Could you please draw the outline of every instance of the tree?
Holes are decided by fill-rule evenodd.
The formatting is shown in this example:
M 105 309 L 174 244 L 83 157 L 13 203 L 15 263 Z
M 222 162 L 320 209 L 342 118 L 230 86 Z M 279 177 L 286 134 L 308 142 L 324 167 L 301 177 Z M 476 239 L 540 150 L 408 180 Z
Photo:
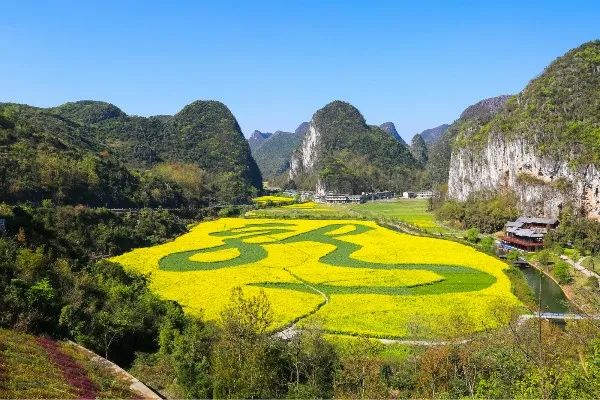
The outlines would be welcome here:
M 551 264 L 552 260 L 552 255 L 550 251 L 550 250 L 545 249 L 540 251 L 537 253 L 536 258 L 541 267 L 547 267 Z
M 341 358 L 339 367 L 336 374 L 334 393 L 334 398 L 359 398 L 363 399 L 380 398 L 388 397 L 388 392 L 386 384 L 382 374 L 383 362 L 377 355 L 377 348 L 374 343 L 366 339 L 361 339 L 351 344 L 346 354 Z
M 555 264 L 553 271 L 553 273 L 561 284 L 566 284 L 571 282 L 572 281 L 572 277 L 570 269 L 570 267 L 567 263 L 563 261 L 560 261 Z
M 465 236 L 466 240 L 470 242 L 475 243 L 478 241 L 480 232 L 479 231 L 477 228 L 470 228 L 465 232 Z
M 240 287 L 232 289 L 230 303 L 223 311 L 221 315 L 222 328 L 213 352 L 212 363 L 213 383 L 214 387 L 213 396 L 217 398 L 275 398 L 278 392 L 277 371 L 277 355 L 272 353 L 275 347 L 274 339 L 268 333 L 268 329 L 272 322 L 272 312 L 270 304 L 263 290 L 258 295 L 247 299 Z
M 507 253 L 506 257 L 509 262 L 514 263 L 519 260 L 520 256 L 521 258 L 521 253 L 517 250 L 512 249 Z
M 494 245 L 495 241 L 493 237 L 489 236 L 485 236 L 483 237 L 482 237 L 479 244 L 482 249 L 487 252 L 492 252 L 494 249 Z
M 288 344 L 287 351 L 292 368 L 288 398 L 331 398 L 333 395 L 333 388 L 335 368 L 337 357 L 334 347 L 323 338 L 322 331 L 319 326 L 310 326 L 305 328 L 292 338 Z
M 190 319 L 182 333 L 177 332 L 174 337 L 173 352 L 172 351 L 176 373 L 178 383 L 183 387 L 188 397 L 195 398 L 210 398 L 212 388 L 210 374 L 210 354 L 214 336 L 214 330 L 207 326 L 203 321 L 195 319 Z

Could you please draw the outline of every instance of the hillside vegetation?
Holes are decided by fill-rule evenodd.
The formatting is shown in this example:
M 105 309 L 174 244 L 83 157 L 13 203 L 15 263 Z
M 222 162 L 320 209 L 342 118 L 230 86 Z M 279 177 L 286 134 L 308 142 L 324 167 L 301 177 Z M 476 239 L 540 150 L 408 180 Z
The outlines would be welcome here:
M 222 103 L 197 100 L 172 117 L 163 116 L 146 118 L 127 115 L 109 103 L 82 101 L 48 109 L 5 103 L 0 104 L 0 152 L 3 156 L 0 160 L 0 200 L 15 202 L 27 200 L 39 202 L 43 199 L 51 199 L 59 204 L 82 204 L 117 207 L 160 205 L 170 207 L 205 204 L 211 200 L 245 201 L 262 186 L 262 178 L 234 117 Z
M 139 398 L 139 394 L 132 391 L 129 387 L 131 383 L 111 370 L 97 362 L 91 360 L 89 355 L 70 343 L 55 341 L 46 337 L 38 337 L 10 330 L 0 329 L 0 398 L 59 398 L 63 399 L 92 398 L 109 398 L 132 399 Z
M 574 164 L 600 164 L 600 41 L 596 40 L 583 45 L 568 52 L 548 66 L 540 76 L 532 80 L 523 91 L 506 102 L 506 107 L 487 123 L 469 130 L 461 130 L 458 145 L 463 147 L 480 148 L 491 134 L 502 135 L 509 139 L 519 137 L 535 144 L 535 149 L 542 155 L 555 155 L 560 154 L 571 159 Z
M 334 101 L 316 112 L 310 122 L 316 137 L 310 138 L 308 133 L 304 141 L 315 141 L 315 146 L 310 148 L 303 146 L 293 155 L 292 162 L 291 177 L 295 185 L 307 189 L 312 189 L 318 179 L 327 190 L 354 193 L 386 189 L 400 192 L 413 186 L 416 181 L 418 167 L 407 146 L 400 142 L 387 132 L 376 126 L 369 126 L 358 109 L 346 102 Z M 311 160 L 311 166 L 305 166 L 307 160 Z

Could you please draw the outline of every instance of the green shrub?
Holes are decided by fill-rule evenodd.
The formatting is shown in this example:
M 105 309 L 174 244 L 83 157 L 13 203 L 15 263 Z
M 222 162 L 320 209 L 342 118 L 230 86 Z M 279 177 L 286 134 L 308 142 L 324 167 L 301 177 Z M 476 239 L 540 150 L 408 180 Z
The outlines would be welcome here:
M 554 276 L 556 277 L 559 282 L 559 283 L 564 284 L 570 283 L 572 281 L 572 277 L 570 269 L 570 267 L 567 263 L 563 261 L 560 261 L 555 264 L 553 271 Z
M 469 228 L 465 233 L 465 238 L 470 242 L 475 243 L 478 241 L 480 232 L 479 231 L 477 228 Z

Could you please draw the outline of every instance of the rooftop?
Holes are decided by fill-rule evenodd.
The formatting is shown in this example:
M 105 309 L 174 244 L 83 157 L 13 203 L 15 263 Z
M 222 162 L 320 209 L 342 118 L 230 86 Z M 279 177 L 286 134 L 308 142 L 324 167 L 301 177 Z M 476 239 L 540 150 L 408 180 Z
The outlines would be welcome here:
M 523 224 L 527 223 L 532 224 L 536 224 L 553 225 L 557 223 L 558 219 L 554 218 L 550 218 L 530 217 L 520 217 L 514 222 L 519 222 Z

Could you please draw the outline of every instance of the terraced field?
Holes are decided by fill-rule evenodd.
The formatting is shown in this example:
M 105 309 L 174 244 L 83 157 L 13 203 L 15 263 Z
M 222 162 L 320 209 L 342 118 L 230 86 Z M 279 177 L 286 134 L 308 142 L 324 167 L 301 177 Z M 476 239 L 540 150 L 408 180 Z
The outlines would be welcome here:
M 462 333 L 478 331 L 501 323 L 495 312 L 498 303 L 518 305 L 518 300 L 511 294 L 509 281 L 502 271 L 505 264 L 472 248 L 453 242 L 398 233 L 381 227 L 371 221 L 353 220 L 298 220 L 226 218 L 200 224 L 172 242 L 150 248 L 138 249 L 112 259 L 128 268 L 151 275 L 151 287 L 165 298 L 179 301 L 189 313 L 202 314 L 208 318 L 218 318 L 221 310 L 228 301 L 231 289 L 240 285 L 249 295 L 264 290 L 273 305 L 277 329 L 300 319 L 299 325 L 318 318 L 328 332 L 378 337 L 447 336 L 456 321 L 460 321 Z

